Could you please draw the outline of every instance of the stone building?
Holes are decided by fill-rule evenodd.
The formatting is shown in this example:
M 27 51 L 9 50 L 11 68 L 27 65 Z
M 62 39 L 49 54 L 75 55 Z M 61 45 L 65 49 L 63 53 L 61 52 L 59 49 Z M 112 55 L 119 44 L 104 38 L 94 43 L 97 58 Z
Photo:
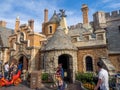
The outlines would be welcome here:
M 30 72 L 34 70 L 38 70 L 40 69 L 39 66 L 40 64 L 39 51 L 41 47 L 41 41 L 45 39 L 45 35 L 44 35 L 37 33 L 34 32 L 34 20 L 30 20 L 29 19 L 28 24 L 21 24 L 20 26 L 20 21 L 18 16 L 16 19 L 15 25 L 14 34 L 13 33 L 10 37 L 9 35 L 9 42 L 10 58 L 10 62 L 15 62 L 17 61 L 18 63 L 21 62 L 23 63 L 23 70 L 28 70 Z
M 7 54 L 9 58 L 10 62 L 13 61 L 22 62 L 23 64 L 23 70 L 27 70 L 30 72 L 34 70 L 38 70 L 41 69 L 43 73 L 45 72 L 51 74 L 51 75 L 55 73 L 55 70 L 60 62 L 63 66 L 63 68 L 67 75 L 66 77 L 70 82 L 74 82 L 75 80 L 75 73 L 80 72 L 95 72 L 97 71 L 97 67 L 96 63 L 100 60 L 104 63 L 105 68 L 109 71 L 109 74 L 112 74 L 114 72 L 119 72 L 120 64 L 120 41 L 119 43 L 120 35 L 120 11 L 114 11 L 110 14 L 111 13 L 106 13 L 102 11 L 99 11 L 93 14 L 93 21 L 89 23 L 88 14 L 89 9 L 86 4 L 83 4 L 81 9 L 83 14 L 83 23 L 78 23 L 77 25 L 73 25 L 68 27 L 67 24 L 65 12 L 64 10 L 60 10 L 60 14 L 56 13 L 56 11 L 54 11 L 53 15 L 48 21 L 48 11 L 46 8 L 44 11 L 44 21 L 42 24 L 42 32 L 40 33 L 35 33 L 34 30 L 34 20 L 30 20 L 29 19 L 28 24 L 21 24 L 20 26 L 20 22 L 19 18 L 16 18 L 15 28 L 14 30 L 14 34 L 10 35 L 8 40 L 9 46 L 8 52 Z

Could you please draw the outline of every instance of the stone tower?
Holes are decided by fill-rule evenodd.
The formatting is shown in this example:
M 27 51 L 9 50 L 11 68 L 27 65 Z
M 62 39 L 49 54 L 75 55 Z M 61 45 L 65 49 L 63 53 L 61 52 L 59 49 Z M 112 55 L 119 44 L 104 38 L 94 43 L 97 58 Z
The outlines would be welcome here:
M 81 9 L 83 14 L 83 24 L 88 24 L 89 20 L 88 22 L 88 11 L 89 9 L 87 5 L 85 4 L 83 4 Z
M 96 12 L 93 16 L 94 24 L 94 28 L 97 29 L 102 29 L 106 28 L 106 22 L 105 13 L 102 11 L 98 11 L 100 12 Z

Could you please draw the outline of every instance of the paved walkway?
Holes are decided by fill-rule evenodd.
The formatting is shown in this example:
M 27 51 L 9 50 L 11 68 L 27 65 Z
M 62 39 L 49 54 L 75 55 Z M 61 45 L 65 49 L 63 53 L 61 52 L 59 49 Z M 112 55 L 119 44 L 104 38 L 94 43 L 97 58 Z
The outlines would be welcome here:
M 57 88 L 50 88 L 50 85 L 52 84 L 47 84 L 41 85 L 43 86 L 39 89 L 32 89 L 25 85 L 21 84 L 17 86 L 9 86 L 0 88 L 0 90 L 57 90 Z M 64 90 L 85 90 L 81 88 L 79 84 L 68 84 L 66 89 Z

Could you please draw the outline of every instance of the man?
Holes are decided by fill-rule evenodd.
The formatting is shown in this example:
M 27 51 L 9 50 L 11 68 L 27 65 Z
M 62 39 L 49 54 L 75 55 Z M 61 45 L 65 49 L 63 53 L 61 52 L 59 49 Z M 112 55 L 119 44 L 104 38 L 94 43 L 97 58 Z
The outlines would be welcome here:
M 4 76 L 7 80 L 8 79 L 9 73 L 9 66 L 7 61 L 4 66 Z
M 108 73 L 104 68 L 103 70 L 103 63 L 101 62 L 97 62 L 98 70 L 99 71 L 98 76 L 98 81 L 96 87 L 95 86 L 94 90 L 98 90 L 99 86 L 100 88 L 100 90 L 109 90 L 109 86 L 108 82 L 109 78 Z

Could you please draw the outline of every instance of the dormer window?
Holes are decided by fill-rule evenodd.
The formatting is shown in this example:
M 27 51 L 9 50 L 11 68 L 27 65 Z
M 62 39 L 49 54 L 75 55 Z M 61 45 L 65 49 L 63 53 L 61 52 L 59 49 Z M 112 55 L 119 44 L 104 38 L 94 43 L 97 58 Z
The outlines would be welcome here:
M 52 26 L 49 26 L 49 32 L 51 35 L 52 31 Z

